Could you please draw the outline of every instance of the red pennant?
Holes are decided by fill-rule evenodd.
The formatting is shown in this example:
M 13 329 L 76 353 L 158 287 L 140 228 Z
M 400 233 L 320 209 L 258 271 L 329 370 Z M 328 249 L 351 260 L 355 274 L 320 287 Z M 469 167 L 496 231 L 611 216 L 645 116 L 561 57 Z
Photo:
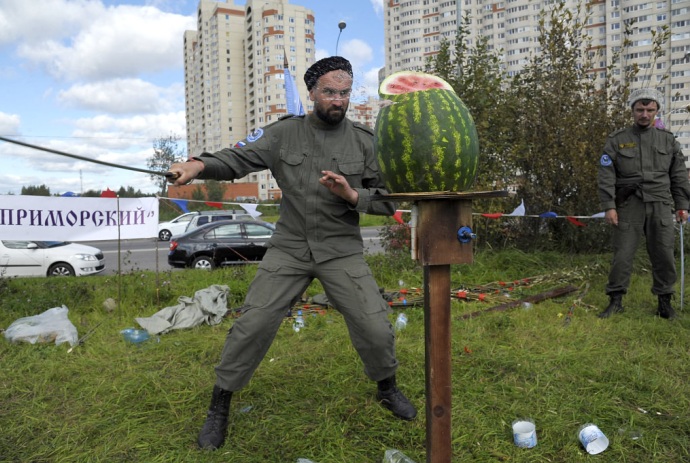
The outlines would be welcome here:
M 482 213 L 481 215 L 484 217 L 488 218 L 495 219 L 499 218 L 503 216 L 503 213 Z
M 206 205 L 210 207 L 214 207 L 218 209 L 222 209 L 223 208 L 223 204 L 219 202 L 205 202 Z
M 567 216 L 566 219 L 571 223 L 576 226 L 580 227 L 584 227 L 587 226 L 586 224 L 578 220 L 574 217 L 570 216 Z
M 104 191 L 102 191 L 100 197 L 105 198 L 115 198 L 117 197 L 116 193 L 108 188 Z
M 400 210 L 396 210 L 395 214 L 392 217 L 400 224 L 404 224 L 403 220 L 402 219 L 402 211 Z

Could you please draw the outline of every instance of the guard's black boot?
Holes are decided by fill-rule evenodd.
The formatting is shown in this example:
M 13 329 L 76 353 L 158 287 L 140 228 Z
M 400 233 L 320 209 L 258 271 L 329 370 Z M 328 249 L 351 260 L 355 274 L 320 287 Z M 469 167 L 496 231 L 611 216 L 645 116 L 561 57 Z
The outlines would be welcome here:
M 197 441 L 200 448 L 204 449 L 213 450 L 220 448 L 223 444 L 226 436 L 228 425 L 228 418 L 230 402 L 233 392 L 222 389 L 218 386 L 214 386 L 211 404 L 208 411 L 206 420 L 201 430 Z
M 391 376 L 391 377 L 378 382 L 377 400 L 386 408 L 392 412 L 395 416 L 404 420 L 411 420 L 415 418 L 417 414 L 417 410 L 399 389 L 397 388 L 395 376 Z
M 598 318 L 607 318 L 614 314 L 619 313 L 623 313 L 624 309 L 622 305 L 622 293 L 611 293 L 609 295 L 610 301 L 608 307 L 602 312 L 598 314 Z
M 667 294 L 663 295 L 658 295 L 658 304 L 657 315 L 663 318 L 671 320 L 676 318 L 676 314 L 675 311 L 671 305 L 671 294 Z

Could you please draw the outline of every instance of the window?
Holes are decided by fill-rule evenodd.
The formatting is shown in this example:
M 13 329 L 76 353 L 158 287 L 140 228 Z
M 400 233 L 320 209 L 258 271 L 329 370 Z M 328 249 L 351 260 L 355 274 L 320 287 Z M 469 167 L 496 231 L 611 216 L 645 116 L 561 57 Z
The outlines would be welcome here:
M 267 238 L 271 236 L 273 232 L 266 227 L 260 225 L 254 224 L 245 224 L 245 228 L 247 237 L 252 238 L 259 238 L 257 237 Z
M 228 225 L 224 225 L 217 227 L 214 231 L 214 238 L 240 238 L 242 235 L 241 228 L 241 224 L 229 224 Z

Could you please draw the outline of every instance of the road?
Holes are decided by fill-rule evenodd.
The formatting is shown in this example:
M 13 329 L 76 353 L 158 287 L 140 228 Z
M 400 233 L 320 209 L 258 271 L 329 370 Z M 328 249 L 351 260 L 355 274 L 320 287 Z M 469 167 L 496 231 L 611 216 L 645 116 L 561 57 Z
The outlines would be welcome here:
M 167 258 L 169 243 L 152 238 L 150 239 L 122 240 L 118 250 L 118 244 L 117 240 L 79 242 L 101 249 L 105 256 L 106 268 L 100 275 L 113 275 L 118 273 L 118 254 L 120 263 L 119 269 L 123 274 L 138 270 L 163 271 L 180 271 L 168 265 Z M 366 253 L 377 253 L 382 251 L 380 232 L 380 227 L 362 227 L 362 234 Z

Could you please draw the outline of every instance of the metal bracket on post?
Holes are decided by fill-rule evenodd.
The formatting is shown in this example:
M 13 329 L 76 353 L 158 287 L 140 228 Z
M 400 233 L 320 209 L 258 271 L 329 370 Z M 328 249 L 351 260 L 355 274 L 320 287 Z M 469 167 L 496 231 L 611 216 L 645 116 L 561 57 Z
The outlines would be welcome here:
M 472 232 L 471 228 L 467 226 L 464 226 L 457 230 L 457 238 L 459 242 L 463 244 L 468 243 L 472 240 L 476 238 L 476 234 Z
M 418 259 L 417 252 L 417 236 L 418 218 L 419 216 L 418 211 L 418 207 L 416 203 L 412 204 L 411 213 L 410 227 L 411 239 L 411 247 L 410 245 L 411 259 L 416 260 Z

